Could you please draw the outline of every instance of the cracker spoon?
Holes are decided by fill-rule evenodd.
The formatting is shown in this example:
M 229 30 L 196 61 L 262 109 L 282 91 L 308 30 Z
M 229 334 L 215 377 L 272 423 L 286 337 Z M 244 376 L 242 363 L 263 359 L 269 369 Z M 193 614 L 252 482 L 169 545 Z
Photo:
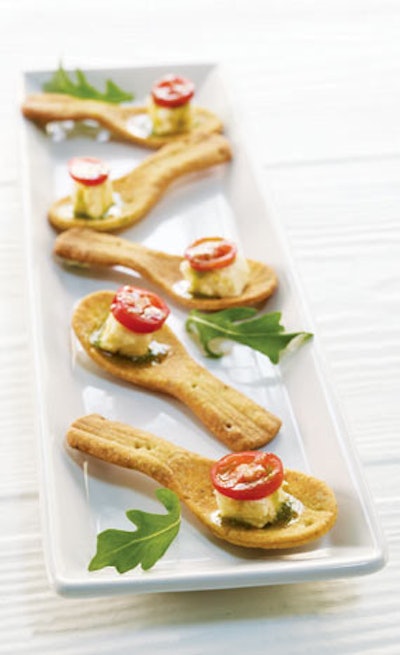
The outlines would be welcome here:
M 197 297 L 187 291 L 187 283 L 183 280 L 179 265 L 185 258 L 149 248 L 141 244 L 109 234 L 97 232 L 87 228 L 72 228 L 58 235 L 55 241 L 54 253 L 71 264 L 80 264 L 107 267 L 122 266 L 135 270 L 145 278 L 159 287 L 177 302 L 186 307 L 213 311 L 231 307 L 259 304 L 273 294 L 277 287 L 277 278 L 272 268 L 254 260 L 248 260 L 250 271 L 250 280 L 243 292 L 236 297 L 210 298 L 203 296 Z
M 64 197 L 54 202 L 49 209 L 49 221 L 59 232 L 72 227 L 87 226 L 100 231 L 116 231 L 126 228 L 144 218 L 165 192 L 170 184 L 182 176 L 212 167 L 229 161 L 232 155 L 230 145 L 227 139 L 219 134 L 204 135 L 199 132 L 189 136 L 180 138 L 148 156 L 129 173 L 112 181 L 115 203 L 108 211 L 105 216 L 97 219 L 75 216 L 71 196 Z
M 333 492 L 325 483 L 313 477 L 291 470 L 285 470 L 285 491 L 294 497 L 297 517 L 287 523 L 271 525 L 264 528 L 253 528 L 223 521 L 219 517 L 210 474 L 213 460 L 187 450 L 149 433 L 122 423 L 108 420 L 99 415 L 93 414 L 78 419 L 67 429 L 67 442 L 72 448 L 119 466 L 140 471 L 176 493 L 199 520 L 217 537 L 232 544 L 250 548 L 271 549 L 294 548 L 319 538 L 331 528 L 336 520 L 337 506 Z
M 137 364 L 129 358 L 105 352 L 94 345 L 93 338 L 102 326 L 108 315 L 115 293 L 111 291 L 97 291 L 83 298 L 76 307 L 72 319 L 72 327 L 82 346 L 91 359 L 109 374 L 132 384 L 169 395 L 183 402 L 215 436 L 234 451 L 257 449 L 272 440 L 279 430 L 281 423 L 280 419 L 242 393 L 220 380 L 199 364 L 191 357 L 169 326 L 165 324 L 157 333 L 156 341 L 168 349 L 166 356 L 157 363 Z
M 77 98 L 63 94 L 41 93 L 28 95 L 22 105 L 22 113 L 28 119 L 43 125 L 55 121 L 64 121 L 71 120 L 75 121 L 94 120 L 109 131 L 115 139 L 129 142 L 149 148 L 156 149 L 166 144 L 181 138 L 183 134 L 163 135 L 152 134 L 152 126 L 146 106 L 137 106 L 117 105 L 101 101 Z M 202 107 L 192 106 L 192 127 L 187 134 L 199 132 L 206 134 L 223 131 L 220 119 L 212 112 Z

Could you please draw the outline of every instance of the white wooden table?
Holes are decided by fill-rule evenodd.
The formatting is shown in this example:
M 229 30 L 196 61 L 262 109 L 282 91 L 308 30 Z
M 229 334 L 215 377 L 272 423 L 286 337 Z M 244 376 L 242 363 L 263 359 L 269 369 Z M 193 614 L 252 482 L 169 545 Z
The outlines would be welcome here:
M 398 654 L 400 650 L 399 428 L 400 316 L 400 146 L 398 120 L 400 105 L 400 4 L 389 0 L 274 1 L 270 0 L 132 1 L 55 3 L 48 0 L 0 0 L 0 193 L 1 215 L 0 427 L 1 439 L 0 516 L 1 653 L 79 654 L 132 653 L 142 647 L 147 653 L 194 654 L 229 652 L 320 653 Z M 42 549 L 36 451 L 32 427 L 35 414 L 31 361 L 29 353 L 30 325 L 26 320 L 27 276 L 22 245 L 22 197 L 18 143 L 20 73 L 25 69 L 54 69 L 61 58 L 67 67 L 114 67 L 150 63 L 212 60 L 225 64 L 244 130 L 257 144 L 255 152 L 267 192 L 284 227 L 317 328 L 327 366 L 351 438 L 357 450 L 385 532 L 389 555 L 387 567 L 371 576 L 322 582 L 242 590 L 175 593 L 74 600 L 58 597 L 48 586 Z

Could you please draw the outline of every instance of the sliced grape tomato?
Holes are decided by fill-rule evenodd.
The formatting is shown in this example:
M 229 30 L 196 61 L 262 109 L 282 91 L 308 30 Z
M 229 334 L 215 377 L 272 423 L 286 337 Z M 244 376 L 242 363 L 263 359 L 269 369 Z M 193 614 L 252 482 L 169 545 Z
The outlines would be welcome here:
M 68 170 L 70 175 L 75 181 L 87 186 L 96 186 L 106 181 L 109 175 L 109 167 L 103 160 L 93 157 L 73 157 L 68 163 Z
M 125 327 L 134 332 L 143 334 L 153 332 L 161 328 L 168 316 L 170 311 L 165 302 L 157 295 L 144 289 L 128 285 L 118 288 L 110 309 L 115 319 Z
M 237 500 L 256 500 L 269 496 L 281 486 L 284 476 L 283 466 L 279 457 L 274 454 L 257 451 L 244 451 L 244 452 L 228 454 L 216 462 L 211 469 L 211 477 L 214 488 L 221 494 Z
M 193 82 L 186 78 L 172 74 L 168 74 L 161 78 L 161 79 L 154 83 L 151 94 L 154 102 L 158 105 L 170 108 L 178 107 L 183 105 L 190 101 L 194 94 L 195 88 Z
M 237 255 L 237 247 L 235 243 L 221 237 L 203 237 L 193 242 L 184 252 L 184 256 L 188 261 L 193 269 L 200 271 L 206 271 L 223 268 L 233 263 Z

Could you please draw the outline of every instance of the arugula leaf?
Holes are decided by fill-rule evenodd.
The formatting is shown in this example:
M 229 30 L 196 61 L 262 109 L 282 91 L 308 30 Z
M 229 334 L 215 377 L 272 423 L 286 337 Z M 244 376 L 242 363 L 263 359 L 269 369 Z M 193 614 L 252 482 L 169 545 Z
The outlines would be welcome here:
M 43 90 L 49 93 L 56 93 L 65 94 L 85 99 L 93 99 L 116 104 L 133 99 L 133 94 L 121 90 L 112 80 L 106 79 L 106 89 L 104 93 L 99 91 L 89 83 L 84 73 L 79 68 L 75 72 L 76 81 L 71 79 L 60 63 L 58 70 L 54 72 L 52 78 L 42 86 Z
M 156 491 L 156 496 L 168 511 L 168 514 L 155 514 L 144 512 L 140 510 L 127 510 L 126 517 L 137 526 L 137 530 L 131 532 L 114 529 L 108 529 L 100 533 L 97 537 L 97 551 L 88 567 L 89 571 L 98 570 L 107 566 L 114 566 L 120 574 L 134 568 L 140 563 L 143 570 L 149 570 L 162 557 L 178 533 L 181 520 L 179 498 L 172 490 L 161 488 Z
M 281 352 L 295 339 L 302 343 L 312 338 L 313 334 L 305 332 L 286 333 L 284 326 L 280 325 L 281 312 L 274 312 L 253 318 L 258 310 L 248 307 L 236 307 L 208 314 L 195 310 L 191 311 L 186 322 L 186 328 L 188 332 L 197 337 L 207 356 L 217 358 L 224 354 L 216 345 L 217 341 L 224 339 L 235 341 L 248 346 L 266 355 L 274 364 L 278 363 Z

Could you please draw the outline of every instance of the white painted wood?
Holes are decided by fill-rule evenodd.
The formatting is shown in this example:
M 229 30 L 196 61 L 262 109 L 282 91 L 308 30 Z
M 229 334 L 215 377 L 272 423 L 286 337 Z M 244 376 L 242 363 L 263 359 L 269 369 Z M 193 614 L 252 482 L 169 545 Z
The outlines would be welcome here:
M 0 536 L 0 653 L 49 654 L 120 654 L 146 648 L 147 653 L 181 654 L 264 652 L 271 647 L 280 655 L 304 653 L 398 655 L 400 642 L 398 589 L 400 584 L 399 481 L 399 277 L 400 204 L 399 177 L 399 3 L 390 0 L 284 1 L 205 0 L 198 2 L 149 0 L 140 4 L 121 0 L 56 3 L 46 0 L 0 0 L 0 77 L 2 88 L 0 108 L 0 290 L 1 306 L 0 337 L 0 516 L 2 529 Z M 363 466 L 388 541 L 389 560 L 385 569 L 369 577 L 262 589 L 73 600 L 56 597 L 48 585 L 42 553 L 36 451 L 32 427 L 35 414 L 32 391 L 28 325 L 26 321 L 26 274 L 21 246 L 22 198 L 18 152 L 19 72 L 24 68 L 54 68 L 61 57 L 70 66 L 115 66 L 167 61 L 211 59 L 225 63 L 240 120 L 255 147 L 266 194 L 272 199 L 283 226 L 312 311 L 325 362 L 333 378 L 335 392 Z

